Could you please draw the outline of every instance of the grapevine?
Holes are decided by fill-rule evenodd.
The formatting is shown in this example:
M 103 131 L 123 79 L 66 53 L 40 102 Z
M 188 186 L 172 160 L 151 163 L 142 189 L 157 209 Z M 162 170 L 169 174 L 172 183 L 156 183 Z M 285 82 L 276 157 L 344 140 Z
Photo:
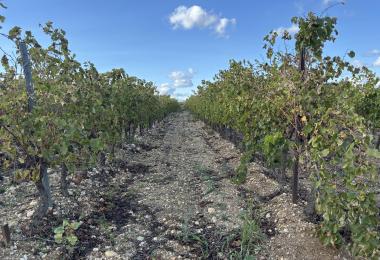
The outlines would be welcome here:
M 380 155 L 373 143 L 372 130 L 378 128 L 378 92 L 376 76 L 366 68 L 358 68 L 339 56 L 324 56 L 323 50 L 326 42 L 334 42 L 338 33 L 336 26 L 337 18 L 323 17 L 310 13 L 305 17 L 296 17 L 291 20 L 300 30 L 293 36 L 286 32 L 281 35 L 273 31 L 264 37 L 267 62 L 255 63 L 231 61 L 229 69 L 220 71 L 212 82 L 204 81 L 198 88 L 197 92 L 187 100 L 186 106 L 201 119 L 210 124 L 222 128 L 231 128 L 244 135 L 245 154 L 237 171 L 237 181 L 244 181 L 247 169 L 246 165 L 254 155 L 263 155 L 268 167 L 280 168 L 279 174 L 284 174 L 287 168 L 291 168 L 293 173 L 292 189 L 294 204 L 298 202 L 298 173 L 309 174 L 314 183 L 315 209 L 322 218 L 319 230 L 319 234 L 324 244 L 338 247 L 347 241 L 353 254 L 368 257 L 377 257 L 380 249 L 378 209 L 375 200 L 375 187 L 378 182 L 378 167 L 374 161 Z M 278 38 L 290 43 L 294 43 L 294 53 L 276 50 Z M 344 230 L 348 230 L 350 237 L 348 242 L 342 235 Z M 346 54 L 350 60 L 356 54 L 351 51 Z

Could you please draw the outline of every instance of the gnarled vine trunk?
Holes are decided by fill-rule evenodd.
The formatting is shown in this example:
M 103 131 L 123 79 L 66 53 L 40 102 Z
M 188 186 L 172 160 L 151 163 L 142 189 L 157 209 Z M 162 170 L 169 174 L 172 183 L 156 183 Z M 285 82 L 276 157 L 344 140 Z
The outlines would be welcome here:
M 293 174 L 292 200 L 294 204 L 295 203 L 299 202 L 298 201 L 299 171 L 299 166 L 300 156 L 302 149 L 301 147 L 303 142 L 301 134 L 302 128 L 301 122 L 300 120 L 300 116 L 297 112 L 294 116 L 294 128 L 296 146 L 297 146 L 295 150 L 294 151 Z M 302 73 L 302 81 L 304 81 L 306 76 L 306 51 L 305 47 L 302 47 L 300 51 L 299 71 Z
M 105 152 L 101 151 L 99 157 L 100 155 L 99 161 L 100 159 L 100 166 L 104 167 L 106 164 L 106 158 L 107 160 Z
M 68 169 L 66 165 L 66 164 L 63 163 L 61 167 L 61 172 L 60 189 L 63 196 L 67 197 L 69 196 L 68 189 L 69 184 L 67 179 L 68 175 Z
M 42 161 L 40 165 L 40 175 L 38 181 L 35 183 L 38 191 L 40 199 L 39 206 L 35 213 L 35 217 L 40 218 L 46 215 L 49 209 L 53 208 L 53 203 L 51 191 L 48 174 L 47 172 L 48 166 L 46 162 Z

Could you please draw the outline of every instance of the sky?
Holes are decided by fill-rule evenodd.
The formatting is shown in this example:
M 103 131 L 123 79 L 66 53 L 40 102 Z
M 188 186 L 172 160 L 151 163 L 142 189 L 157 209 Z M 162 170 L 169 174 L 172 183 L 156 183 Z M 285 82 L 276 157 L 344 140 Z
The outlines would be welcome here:
M 339 0 L 273 0 L 269 1 L 243 0 L 209 0 L 205 1 L 171 0 L 111 0 L 107 1 L 93 0 L 2 0 L 8 8 L 0 11 L 2 15 L 6 16 L 6 20 L 0 32 L 6 33 L 10 28 L 16 25 L 26 30 L 31 30 L 40 42 L 47 43 L 47 39 L 42 33 L 38 25 L 53 20 L 54 26 L 66 30 L 70 48 L 81 62 L 92 61 L 101 72 L 116 68 L 124 68 L 128 74 L 154 82 L 161 94 L 169 94 L 181 100 L 190 95 L 203 80 L 211 80 L 219 70 L 228 68 L 229 60 L 264 60 L 263 37 L 271 30 L 282 30 L 286 28 L 295 33 L 297 29 L 289 20 L 294 16 L 304 16 L 310 11 L 320 14 L 328 7 L 335 4 Z M 334 44 L 327 44 L 325 53 L 329 55 L 343 55 L 352 49 L 357 53 L 353 63 L 357 65 L 366 65 L 380 76 L 380 0 L 345 0 L 345 5 L 337 5 L 327 10 L 324 14 L 337 17 L 339 36 Z M 0 46 L 6 49 L 12 47 L 6 39 L 0 39 Z

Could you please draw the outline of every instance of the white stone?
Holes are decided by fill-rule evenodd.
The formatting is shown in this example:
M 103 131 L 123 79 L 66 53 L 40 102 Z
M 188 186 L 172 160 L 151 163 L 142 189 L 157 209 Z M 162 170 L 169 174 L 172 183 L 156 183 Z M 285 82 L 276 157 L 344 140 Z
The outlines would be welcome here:
M 106 251 L 105 254 L 106 257 L 116 257 L 118 254 L 116 252 L 112 251 Z
M 208 213 L 211 214 L 215 213 L 216 210 L 213 208 L 208 208 Z
M 34 215 L 34 210 L 30 210 L 26 212 L 26 215 L 28 218 L 32 217 L 33 213 Z

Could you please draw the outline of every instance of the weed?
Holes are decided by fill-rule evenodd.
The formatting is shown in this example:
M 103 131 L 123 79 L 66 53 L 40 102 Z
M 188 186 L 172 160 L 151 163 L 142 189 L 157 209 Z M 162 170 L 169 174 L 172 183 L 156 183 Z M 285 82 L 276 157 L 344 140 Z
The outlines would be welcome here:
M 195 243 L 199 245 L 202 253 L 202 257 L 203 259 L 207 259 L 210 256 L 209 247 L 208 241 L 203 235 L 191 234 L 190 239 Z
M 196 165 L 195 168 L 195 172 L 201 177 L 202 181 L 206 182 L 207 188 L 205 195 L 207 195 L 215 191 L 217 187 L 214 180 L 213 171 L 210 169 L 204 166 L 200 165 Z
M 233 180 L 233 182 L 237 184 L 241 184 L 245 182 L 248 172 L 248 164 L 252 161 L 253 155 L 253 151 L 249 150 L 247 150 L 243 155 L 240 160 L 240 164 L 237 169 L 236 174 Z
M 188 214 L 186 214 L 184 218 L 184 221 L 181 227 L 181 233 L 180 238 L 183 242 L 187 243 L 190 242 L 191 231 L 190 226 L 190 215 Z
M 227 204 L 225 203 L 216 203 L 216 206 L 221 210 L 226 210 L 227 208 Z
M 206 259 L 208 258 L 210 254 L 209 250 L 209 246 L 207 238 L 200 234 L 196 234 L 191 228 L 190 224 L 191 216 L 191 210 L 190 210 L 185 214 L 183 223 L 181 227 L 181 233 L 179 237 L 179 238 L 183 243 L 195 245 L 199 248 L 202 253 L 202 259 Z
M 229 217 L 225 214 L 224 213 L 221 217 L 221 220 L 224 221 L 228 221 L 229 219 Z
M 245 212 L 244 211 L 241 217 L 243 222 L 239 232 L 239 234 L 232 235 L 227 237 L 225 245 L 235 244 L 236 248 L 229 252 L 229 259 L 233 259 L 246 260 L 256 259 L 256 256 L 261 249 L 261 244 L 265 237 L 260 228 L 258 217 L 253 210 L 252 203 Z
M 68 245 L 66 246 L 72 247 L 76 245 L 78 241 L 78 237 L 76 236 L 75 231 L 79 228 L 82 223 L 83 222 L 79 222 L 73 221 L 69 222 L 68 220 L 63 220 L 63 224 L 59 226 L 54 229 L 54 238 L 56 243 L 61 244 Z

